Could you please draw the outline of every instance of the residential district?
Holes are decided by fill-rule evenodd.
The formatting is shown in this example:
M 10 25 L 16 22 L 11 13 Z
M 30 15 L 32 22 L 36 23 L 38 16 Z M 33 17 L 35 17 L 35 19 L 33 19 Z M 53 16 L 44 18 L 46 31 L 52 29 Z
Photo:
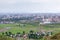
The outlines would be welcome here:
M 41 14 L 43 13 L 32 13 L 34 14 L 30 13 L 32 14 L 28 13 L 29 14 L 25 13 L 27 14 L 21 14 L 23 13 L 19 14 L 15 13 L 17 14 L 1 14 L 0 17 L 0 24 L 2 24 L 7 23 L 5 24 L 9 23 L 22 22 L 22 23 L 27 22 L 35 22 L 33 21 L 37 22 L 36 21 L 40 22 L 40 24 L 45 24 L 56 23 L 60 23 L 60 15 L 58 14 L 47 13 Z

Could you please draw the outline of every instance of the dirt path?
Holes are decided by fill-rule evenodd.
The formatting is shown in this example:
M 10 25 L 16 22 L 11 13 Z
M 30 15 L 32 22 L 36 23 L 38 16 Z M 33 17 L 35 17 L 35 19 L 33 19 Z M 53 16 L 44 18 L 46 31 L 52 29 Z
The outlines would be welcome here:
M 7 27 L 0 29 L 0 32 L 5 32 L 9 30 L 10 29 L 12 28 L 10 27 Z
M 21 40 L 21 38 L 19 37 L 17 37 L 17 40 Z

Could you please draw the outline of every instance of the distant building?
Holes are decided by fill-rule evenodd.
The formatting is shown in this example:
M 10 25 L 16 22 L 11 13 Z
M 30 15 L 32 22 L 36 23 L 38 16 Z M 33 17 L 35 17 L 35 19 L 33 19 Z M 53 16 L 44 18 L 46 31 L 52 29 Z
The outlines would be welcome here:
M 44 19 L 43 17 L 43 21 L 39 23 L 42 24 L 50 24 L 51 23 L 51 19 L 47 18 L 49 19 Z

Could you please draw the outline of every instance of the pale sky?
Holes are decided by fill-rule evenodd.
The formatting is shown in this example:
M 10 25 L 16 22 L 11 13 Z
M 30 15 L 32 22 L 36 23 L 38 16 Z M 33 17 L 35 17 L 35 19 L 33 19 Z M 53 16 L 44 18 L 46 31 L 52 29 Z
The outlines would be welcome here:
M 0 13 L 60 13 L 60 0 L 0 0 Z

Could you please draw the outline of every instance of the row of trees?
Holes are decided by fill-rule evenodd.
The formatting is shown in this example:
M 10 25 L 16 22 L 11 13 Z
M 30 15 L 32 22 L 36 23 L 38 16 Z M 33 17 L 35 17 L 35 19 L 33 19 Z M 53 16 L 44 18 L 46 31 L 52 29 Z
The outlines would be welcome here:
M 32 38 L 33 39 L 40 39 L 44 37 L 45 36 L 53 35 L 52 34 L 52 32 L 45 33 L 43 32 L 44 33 L 35 32 L 32 30 L 31 29 L 27 35 L 24 34 L 26 34 L 24 30 L 21 35 L 20 31 L 19 33 L 18 31 L 16 34 L 11 33 L 13 32 L 6 32 L 1 34 L 3 35 L 7 35 L 5 36 L 14 37 L 12 38 L 17 37 L 23 37 L 24 35 L 30 39 Z

